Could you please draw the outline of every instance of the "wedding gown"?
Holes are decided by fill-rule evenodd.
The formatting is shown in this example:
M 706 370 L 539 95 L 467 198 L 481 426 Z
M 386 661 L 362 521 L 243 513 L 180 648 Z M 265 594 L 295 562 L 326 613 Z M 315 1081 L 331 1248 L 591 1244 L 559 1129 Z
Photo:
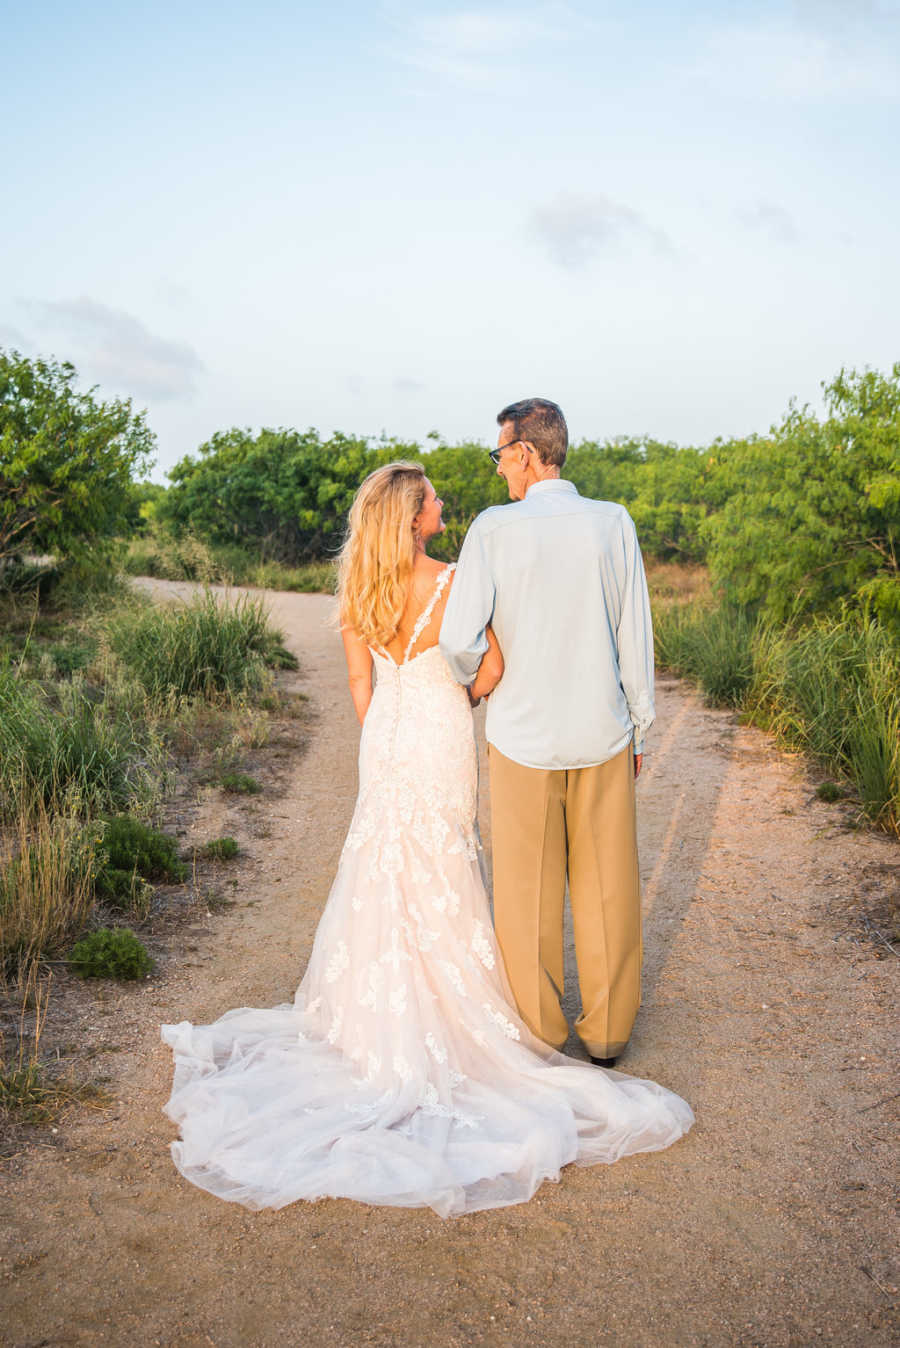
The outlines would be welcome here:
M 182 1130 L 170 1148 L 181 1175 L 212 1194 L 257 1209 L 327 1196 L 405 1207 L 429 1206 L 442 1217 L 524 1201 L 569 1162 L 590 1165 L 669 1146 L 692 1126 L 693 1112 L 684 1100 L 657 1084 L 568 1059 L 532 1036 L 515 1009 L 491 923 L 475 833 L 477 766 L 470 705 L 436 645 L 409 657 L 453 568 L 444 569 L 401 663 L 373 649 L 377 682 L 361 732 L 357 803 L 330 895 L 319 924 L 308 967 L 291 1004 L 230 1010 L 210 1025 L 168 1024 L 160 1028 L 175 1057 L 174 1085 L 164 1111 Z

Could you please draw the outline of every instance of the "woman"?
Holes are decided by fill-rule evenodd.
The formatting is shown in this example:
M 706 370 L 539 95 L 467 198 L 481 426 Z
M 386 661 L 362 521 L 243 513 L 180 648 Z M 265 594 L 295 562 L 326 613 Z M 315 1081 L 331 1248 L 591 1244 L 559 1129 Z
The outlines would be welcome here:
M 318 927 L 309 964 L 292 1004 L 232 1010 L 209 1026 L 163 1025 L 162 1037 L 175 1050 L 175 1080 L 165 1112 L 181 1126 L 182 1139 L 171 1144 L 174 1162 L 186 1179 L 223 1198 L 259 1209 L 328 1195 L 399 1206 L 431 1206 L 441 1217 L 524 1201 L 571 1160 L 588 1165 L 667 1146 L 689 1129 L 694 1117 L 685 1101 L 656 1084 L 572 1061 L 533 1037 L 514 1008 L 492 928 L 476 843 L 476 757 L 468 692 L 455 682 L 436 644 L 453 570 L 427 557 L 426 542 L 442 530 L 441 504 L 421 465 L 400 462 L 376 470 L 363 482 L 352 507 L 340 568 L 339 609 L 353 700 L 362 725 L 358 798 L 334 883 Z M 502 657 L 493 637 L 470 696 L 488 695 L 502 675 Z

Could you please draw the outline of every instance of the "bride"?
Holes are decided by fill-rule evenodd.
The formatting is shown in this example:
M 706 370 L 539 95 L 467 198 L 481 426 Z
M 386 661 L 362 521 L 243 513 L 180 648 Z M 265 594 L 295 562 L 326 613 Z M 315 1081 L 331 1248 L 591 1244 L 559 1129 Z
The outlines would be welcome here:
M 476 842 L 476 757 L 469 694 L 455 681 L 436 643 L 454 569 L 426 556 L 427 539 L 442 531 L 441 504 L 421 465 L 399 462 L 380 468 L 364 479 L 353 504 L 340 566 L 339 608 L 352 696 L 362 726 L 357 804 L 308 965 L 291 1004 L 230 1010 L 210 1025 L 164 1024 L 160 1032 L 175 1054 L 174 1084 L 165 1112 L 182 1130 L 170 1151 L 181 1175 L 212 1194 L 257 1209 L 328 1196 L 406 1207 L 429 1206 L 442 1217 L 524 1201 L 569 1162 L 590 1165 L 668 1146 L 688 1130 L 694 1117 L 686 1101 L 657 1084 L 568 1059 L 534 1037 L 516 1013 L 492 927 Z M 471 692 L 473 701 L 489 693 L 503 674 L 502 656 L 493 638 Z

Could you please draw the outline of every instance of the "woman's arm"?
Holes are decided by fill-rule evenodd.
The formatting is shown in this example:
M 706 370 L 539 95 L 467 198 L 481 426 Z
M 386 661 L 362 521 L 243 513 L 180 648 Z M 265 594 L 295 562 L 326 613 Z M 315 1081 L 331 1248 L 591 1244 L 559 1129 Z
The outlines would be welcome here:
M 357 716 L 362 725 L 372 697 L 372 677 L 373 661 L 370 649 L 352 627 L 342 626 L 341 630 L 347 664 L 350 690 Z
M 504 672 L 504 663 L 503 656 L 492 628 L 489 624 L 485 630 L 488 643 L 488 649 L 483 658 L 475 678 L 467 688 L 473 704 L 491 692 L 499 682 Z

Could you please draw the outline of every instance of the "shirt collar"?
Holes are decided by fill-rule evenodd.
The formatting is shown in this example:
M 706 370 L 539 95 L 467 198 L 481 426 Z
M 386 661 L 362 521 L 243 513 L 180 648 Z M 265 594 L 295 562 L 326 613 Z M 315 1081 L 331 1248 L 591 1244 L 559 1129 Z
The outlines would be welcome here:
M 526 493 L 526 497 L 535 492 L 558 491 L 573 492 L 577 493 L 577 488 L 572 481 L 561 479 L 545 479 L 534 483 L 530 485 Z

